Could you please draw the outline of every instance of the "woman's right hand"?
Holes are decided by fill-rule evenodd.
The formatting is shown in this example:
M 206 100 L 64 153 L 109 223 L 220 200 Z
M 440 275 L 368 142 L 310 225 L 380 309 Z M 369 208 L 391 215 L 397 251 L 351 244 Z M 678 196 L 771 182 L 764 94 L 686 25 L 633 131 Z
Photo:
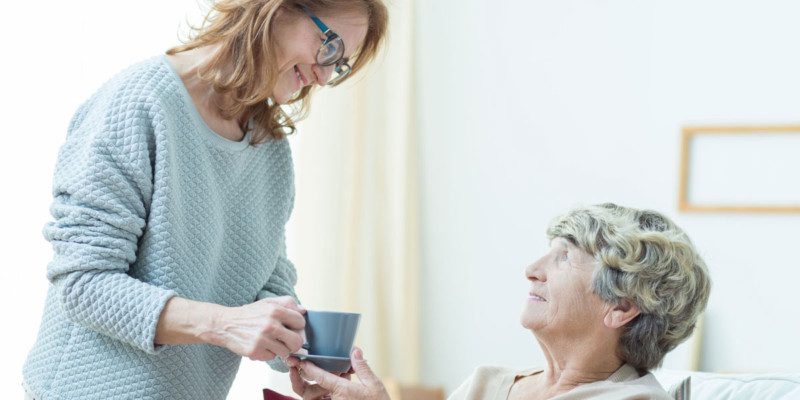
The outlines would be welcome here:
M 302 334 L 305 326 L 305 321 L 303 314 L 307 311 L 301 306 L 297 305 L 290 296 L 268 298 L 242 306 L 222 309 L 215 319 L 212 343 L 227 348 L 235 353 L 253 360 L 265 361 L 270 360 L 277 356 L 286 359 L 290 354 L 298 352 L 301 348 L 304 341 Z

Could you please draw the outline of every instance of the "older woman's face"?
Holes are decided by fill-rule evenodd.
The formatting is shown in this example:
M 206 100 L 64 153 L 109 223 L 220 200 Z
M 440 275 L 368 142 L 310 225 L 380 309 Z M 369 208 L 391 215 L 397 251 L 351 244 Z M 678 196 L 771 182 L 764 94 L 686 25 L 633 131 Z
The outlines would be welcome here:
M 293 95 L 304 87 L 317 84 L 321 86 L 326 84 L 333 70 L 333 66 L 319 66 L 315 58 L 325 36 L 321 30 L 316 26 L 310 17 L 301 12 L 291 12 L 284 10 L 280 10 L 273 24 L 273 32 L 278 48 L 277 56 L 279 68 L 278 72 L 279 76 L 273 91 L 273 99 L 280 104 L 285 104 Z M 352 14 L 330 15 L 322 14 L 318 16 L 326 25 L 343 39 L 345 46 L 345 57 L 351 57 L 354 52 L 363 42 L 367 32 L 368 22 L 366 15 Z
M 603 327 L 603 317 L 608 306 L 591 289 L 593 271 L 596 267 L 596 262 L 592 256 L 580 249 L 564 238 L 554 238 L 551 242 L 549 251 L 537 261 L 526 268 L 525 272 L 530 284 L 527 300 L 521 318 L 522 325 L 536 333 L 557 332 L 560 336 L 575 334 L 579 336 L 585 335 L 590 329 Z

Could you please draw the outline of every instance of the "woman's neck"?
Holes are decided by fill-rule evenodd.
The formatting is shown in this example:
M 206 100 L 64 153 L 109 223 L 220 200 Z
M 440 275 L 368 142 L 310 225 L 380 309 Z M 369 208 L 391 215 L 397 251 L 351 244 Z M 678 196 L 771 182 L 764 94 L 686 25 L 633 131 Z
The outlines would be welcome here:
M 609 357 L 597 353 L 598 358 L 593 359 L 586 357 L 566 357 L 557 362 L 549 363 L 540 376 L 543 382 L 547 385 L 558 389 L 561 391 L 567 391 L 572 389 L 579 385 L 599 381 L 605 380 L 621 367 L 623 363 L 618 357 L 614 356 Z
M 619 335 L 594 335 L 586 337 L 566 341 L 562 340 L 557 340 L 538 339 L 547 360 L 547 365 L 542 376 L 546 377 L 549 383 L 570 382 L 578 384 L 606 379 L 624 364 L 616 352 L 619 341 Z
M 582 384 L 605 380 L 621 367 L 624 363 L 616 354 L 618 337 L 608 337 L 606 338 L 584 338 L 577 340 L 549 342 L 540 340 L 540 344 L 546 357 L 547 365 L 543 372 L 537 375 L 539 384 L 551 393 L 562 393 L 570 390 Z
M 171 55 L 167 55 L 168 59 L 179 76 L 191 97 L 196 108 L 207 125 L 216 133 L 230 140 L 239 141 L 244 135 L 243 121 L 238 118 L 227 119 L 222 115 L 221 104 L 223 100 L 210 84 L 199 77 L 198 72 L 214 55 L 216 48 L 212 46 L 206 46 Z

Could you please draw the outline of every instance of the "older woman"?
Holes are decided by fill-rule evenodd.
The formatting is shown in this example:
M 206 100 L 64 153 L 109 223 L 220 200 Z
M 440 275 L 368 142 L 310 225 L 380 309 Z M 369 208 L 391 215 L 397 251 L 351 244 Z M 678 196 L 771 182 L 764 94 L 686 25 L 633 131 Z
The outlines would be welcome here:
M 520 370 L 494 367 L 481 367 L 453 393 L 450 399 L 671 399 L 648 370 L 658 367 L 666 354 L 689 336 L 709 297 L 710 282 L 706 266 L 686 234 L 669 219 L 656 212 L 603 204 L 573 210 L 555 220 L 548 230 L 550 250 L 524 271 L 530 288 L 521 318 L 522 325 L 533 333 L 545 356 L 546 367 Z M 293 389 L 306 399 L 329 395 L 334 399 L 388 399 L 386 391 L 364 361 L 360 350 L 356 349 L 352 355 L 355 372 L 362 379 L 357 383 L 331 375 L 309 363 L 292 360 Z M 301 380 L 300 376 L 318 383 L 313 385 Z
M 46 273 L 51 283 L 38 338 L 24 366 L 24 385 L 29 399 L 225 399 L 242 356 L 268 361 L 301 349 L 304 319 L 293 288 L 297 279 L 293 265 L 286 259 L 284 227 L 293 206 L 293 169 L 286 134 L 294 131 L 294 122 L 282 106 L 293 105 L 302 112 L 313 87 L 338 84 L 362 68 L 377 53 L 386 31 L 387 11 L 381 0 L 218 0 L 204 24 L 189 42 L 128 68 L 108 82 L 76 111 L 56 164 L 51 212 L 54 220 L 43 230 L 55 253 Z

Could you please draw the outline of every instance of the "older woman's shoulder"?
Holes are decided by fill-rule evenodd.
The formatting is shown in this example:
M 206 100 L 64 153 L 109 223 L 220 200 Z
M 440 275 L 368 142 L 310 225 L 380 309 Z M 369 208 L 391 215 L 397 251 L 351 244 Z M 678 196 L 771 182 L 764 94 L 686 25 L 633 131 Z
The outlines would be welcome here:
M 629 365 L 625 364 L 613 374 L 608 379 L 587 384 L 581 385 L 556 398 L 560 400 L 576 399 L 609 400 L 642 399 L 665 400 L 672 400 L 672 398 L 663 388 L 652 373 L 641 374 Z
M 542 371 L 542 368 L 528 368 L 524 369 L 508 367 L 492 366 L 479 366 L 472 373 L 453 393 L 448 399 L 451 400 L 464 400 L 483 399 L 488 400 L 501 399 L 505 400 L 503 393 L 507 394 L 517 377 L 528 376 Z

